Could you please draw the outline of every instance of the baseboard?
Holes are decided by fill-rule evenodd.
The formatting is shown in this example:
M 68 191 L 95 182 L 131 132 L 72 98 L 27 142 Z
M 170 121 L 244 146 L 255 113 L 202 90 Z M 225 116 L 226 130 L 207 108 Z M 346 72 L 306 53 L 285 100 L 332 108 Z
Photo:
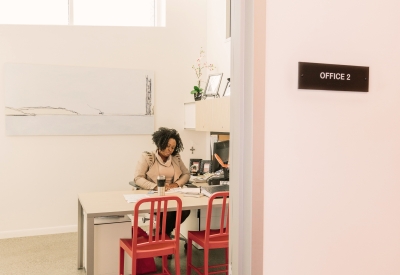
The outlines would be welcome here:
M 24 230 L 4 231 L 0 232 L 0 239 L 14 238 L 21 237 L 35 236 L 42 235 L 58 234 L 63 233 L 77 232 L 77 225 L 72 225 L 68 226 L 52 227 L 42 228 L 28 229 Z

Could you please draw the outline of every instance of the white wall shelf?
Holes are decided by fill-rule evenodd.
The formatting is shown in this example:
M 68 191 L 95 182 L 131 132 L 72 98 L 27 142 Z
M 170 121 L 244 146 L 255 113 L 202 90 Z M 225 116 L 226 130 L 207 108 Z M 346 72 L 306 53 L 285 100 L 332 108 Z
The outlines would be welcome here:
M 200 101 L 196 102 L 196 131 L 230 132 L 230 97 L 222 97 L 213 99 Z
M 195 120 L 196 114 L 196 107 L 195 102 L 190 102 L 188 103 L 184 103 L 184 129 L 189 130 L 195 130 L 196 128 L 196 118 Z

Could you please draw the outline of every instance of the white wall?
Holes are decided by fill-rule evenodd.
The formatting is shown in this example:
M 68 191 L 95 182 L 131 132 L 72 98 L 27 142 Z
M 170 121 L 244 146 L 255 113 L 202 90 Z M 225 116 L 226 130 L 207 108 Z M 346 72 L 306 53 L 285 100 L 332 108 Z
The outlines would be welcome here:
M 57 26 L 12 26 L 0 25 L 0 75 L 2 75 L 4 63 L 9 62 L 116 68 L 149 69 L 155 71 L 155 104 L 156 128 L 163 126 L 177 129 L 183 138 L 185 149 L 182 155 L 185 162 L 189 164 L 189 158 L 206 158 L 206 133 L 183 130 L 183 103 L 193 101 L 193 97 L 190 92 L 196 77 L 191 68 L 198 55 L 199 45 L 198 41 L 207 41 L 206 26 L 199 18 L 206 18 L 207 1 L 203 0 L 189 1 L 167 0 L 167 28 L 99 27 Z M 133 179 L 133 173 L 138 157 L 142 151 L 155 149 L 150 135 L 106 136 L 28 136 L 14 137 L 5 135 L 4 109 L 0 108 L 0 168 L 0 238 L 75 231 L 77 222 L 77 194 L 83 192 L 115 190 L 130 190 L 128 182 Z M 3 78 L 0 76 L 0 105 L 4 106 Z M 192 156 L 189 150 L 192 145 L 197 149 Z
M 212 63 L 216 66 L 216 70 L 207 72 L 210 74 L 217 73 L 223 73 L 223 77 L 219 91 L 219 95 L 222 96 L 228 79 L 230 76 L 230 67 L 231 43 L 230 38 L 226 40 L 226 0 L 207 0 L 207 41 L 206 54 L 208 63 Z M 205 87 L 208 77 L 204 75 L 203 79 L 204 83 L 203 87 Z
M 400 274 L 400 129 L 399 125 L 400 109 L 400 94 L 398 76 L 400 69 L 400 45 L 399 18 L 400 2 L 387 0 L 381 1 L 368 0 L 364 1 L 349 0 L 327 1 L 315 0 L 295 1 L 267 0 L 266 92 L 265 187 L 264 246 L 265 274 L 328 275 L 378 274 L 393 275 Z M 297 67 L 299 61 L 366 66 L 370 68 L 369 93 L 353 92 L 297 90 Z

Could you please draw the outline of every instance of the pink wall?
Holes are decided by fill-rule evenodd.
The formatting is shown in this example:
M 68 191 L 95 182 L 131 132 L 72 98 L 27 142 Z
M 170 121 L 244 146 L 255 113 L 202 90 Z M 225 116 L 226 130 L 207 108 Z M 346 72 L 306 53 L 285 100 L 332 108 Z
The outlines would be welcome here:
M 265 144 L 262 143 L 265 138 L 265 78 L 264 74 L 266 64 L 265 60 L 266 44 L 266 21 L 265 14 L 266 0 L 256 0 L 254 3 L 254 75 L 253 107 L 253 123 L 253 144 L 252 167 L 252 217 L 253 221 L 252 226 L 252 247 L 251 268 L 252 274 L 261 274 L 264 267 L 264 263 L 263 258 L 264 254 L 263 243 L 264 238 L 263 233 L 264 229 L 263 224 L 259 217 L 264 215 L 264 209 L 260 207 L 260 203 L 265 201 L 264 198 L 264 152 Z
M 266 42 L 265 171 L 264 255 L 264 274 L 329 275 L 361 274 L 366 275 L 396 275 L 400 274 L 400 155 L 400 90 L 399 86 L 400 58 L 400 43 L 399 20 L 400 1 L 348 0 L 326 1 L 316 0 L 294 1 L 270 0 L 267 4 L 266 27 Z M 297 90 L 297 67 L 299 61 L 337 64 L 366 66 L 370 68 L 369 93 L 329 91 Z

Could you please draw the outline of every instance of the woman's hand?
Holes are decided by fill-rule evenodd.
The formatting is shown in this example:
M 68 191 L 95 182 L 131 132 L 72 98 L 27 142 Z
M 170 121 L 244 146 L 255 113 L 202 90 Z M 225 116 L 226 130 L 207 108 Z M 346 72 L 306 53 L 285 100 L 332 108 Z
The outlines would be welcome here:
M 167 191 L 174 188 L 178 188 L 180 186 L 176 183 L 172 183 L 170 184 L 166 184 L 166 186 L 165 190 Z

